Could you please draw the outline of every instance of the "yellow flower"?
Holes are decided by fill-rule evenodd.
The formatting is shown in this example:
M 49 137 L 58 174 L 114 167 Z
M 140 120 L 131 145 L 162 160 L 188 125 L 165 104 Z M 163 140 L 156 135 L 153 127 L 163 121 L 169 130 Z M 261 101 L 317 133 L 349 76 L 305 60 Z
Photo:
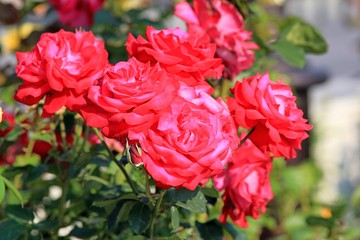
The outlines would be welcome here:
M 330 218 L 332 217 L 332 213 L 330 208 L 324 207 L 322 207 L 320 211 L 320 214 L 322 218 L 327 218 L 325 219 Z
M 28 22 L 27 22 L 18 27 L 13 26 L 8 28 L 3 34 L 0 38 L 0 44 L 2 48 L 3 53 L 10 53 L 15 51 L 19 49 L 20 47 L 21 41 L 22 39 L 26 39 L 33 31 L 37 30 L 41 30 L 41 25 Z

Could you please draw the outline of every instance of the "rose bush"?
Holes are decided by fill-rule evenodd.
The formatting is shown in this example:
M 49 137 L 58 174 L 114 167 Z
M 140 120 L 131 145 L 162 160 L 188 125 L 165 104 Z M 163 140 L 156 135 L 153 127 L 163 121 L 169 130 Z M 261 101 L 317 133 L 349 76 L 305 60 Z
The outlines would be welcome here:
M 250 218 L 259 218 L 273 197 L 269 174 L 277 168 L 276 161 L 293 158 L 312 127 L 303 116 L 302 111 L 297 107 L 290 87 L 280 81 L 272 82 L 267 74 L 253 74 L 258 71 L 266 72 L 271 64 L 264 57 L 292 39 L 285 35 L 299 27 L 296 18 L 277 22 L 279 27 L 272 39 L 263 39 L 253 24 L 258 22 L 259 8 L 245 1 L 207 0 L 174 3 L 176 15 L 186 22 L 187 32 L 177 28 L 163 28 L 155 22 L 151 7 L 146 13 L 135 9 L 129 12 L 114 9 L 121 5 L 111 1 L 106 2 L 104 10 L 96 16 L 98 22 L 91 31 L 77 30 L 73 33 L 63 30 L 57 32 L 53 29 L 62 25 L 54 24 L 43 33 L 35 46 L 25 46 L 20 50 L 31 49 L 27 52 L 18 52 L 15 73 L 21 82 L 19 86 L 8 83 L 7 97 L 0 99 L 0 104 L 11 102 L 12 95 L 20 103 L 31 106 L 26 109 L 18 103 L 1 109 L 15 109 L 16 117 L 6 117 L 0 124 L 0 163 L 6 163 L 0 170 L 0 204 L 2 216 L 0 227 L 6 240 L 23 239 L 93 238 L 108 239 L 238 239 L 242 233 L 233 224 L 246 229 Z M 59 13 L 59 20 L 70 27 L 90 27 L 95 13 L 106 1 L 50 1 Z M 34 14 L 43 14 L 41 6 L 49 7 L 46 3 L 39 2 Z M 301 54 L 313 45 L 306 43 L 306 49 L 298 49 Z M 162 19 L 170 11 L 163 11 L 159 15 Z M 290 41 L 286 46 L 297 45 Z M 290 59 L 300 60 L 295 55 Z

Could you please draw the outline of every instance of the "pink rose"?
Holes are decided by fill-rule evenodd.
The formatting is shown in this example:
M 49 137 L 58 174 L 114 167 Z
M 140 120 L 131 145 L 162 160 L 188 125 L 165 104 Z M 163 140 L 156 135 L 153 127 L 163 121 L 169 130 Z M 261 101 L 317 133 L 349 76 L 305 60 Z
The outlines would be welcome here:
M 72 28 L 85 27 L 89 27 L 93 24 L 94 16 L 95 12 L 103 7 L 104 0 L 48 0 L 53 6 L 57 12 L 59 17 L 60 22 L 65 25 Z
M 134 58 L 130 58 L 127 62 L 120 62 L 110 68 L 106 74 L 97 86 L 92 86 L 89 91 L 88 97 L 90 101 L 87 107 L 82 109 L 81 113 L 88 125 L 102 128 L 102 133 L 109 138 L 120 138 L 124 141 L 129 131 L 140 132 L 146 130 L 153 124 L 156 119 L 157 114 L 170 105 L 177 94 L 179 86 L 175 76 L 165 71 L 157 64 L 153 66 L 140 62 Z
M 271 188 L 269 176 L 272 167 L 272 163 L 270 157 L 266 155 L 248 140 L 235 151 L 230 159 L 229 158 L 228 168 L 214 178 L 215 187 L 220 191 L 225 190 L 222 196 L 224 204 L 220 218 L 220 222 L 225 223 L 228 216 L 232 219 L 234 223 L 241 227 L 247 227 L 246 215 L 255 218 L 259 218 L 260 214 L 266 211 L 266 204 L 273 198 L 273 194 Z
M 91 32 L 86 32 L 78 31 L 74 33 L 62 30 L 56 33 L 44 33 L 35 47 L 29 52 L 17 53 L 18 64 L 16 68 L 16 75 L 23 80 L 23 84 L 20 85 L 15 95 L 16 100 L 27 105 L 37 104 L 44 96 L 45 98 L 43 117 L 50 116 L 64 106 L 68 108 L 72 111 L 75 111 L 87 104 L 84 97 L 90 86 L 96 84 L 97 80 L 103 76 L 108 63 L 107 57 L 108 55 L 103 42 L 96 39 Z
M 208 179 L 214 175 L 220 173 L 231 154 L 233 149 L 237 148 L 238 140 L 236 130 L 226 106 L 220 98 L 216 100 L 206 93 L 190 87 L 182 86 L 178 98 L 170 105 L 169 109 L 161 114 L 157 123 L 152 126 L 148 131 L 138 134 L 131 133 L 128 137 L 132 140 L 138 140 L 142 149 L 141 160 L 146 170 L 156 181 L 158 186 L 166 188 L 171 187 L 183 187 L 193 190 L 200 184 L 205 184 Z
M 254 129 L 250 136 L 253 143 L 266 153 L 272 153 L 274 157 L 281 157 L 292 158 L 296 157 L 296 153 L 295 149 L 301 149 L 301 142 L 308 137 L 307 131 L 311 130 L 312 126 L 307 124 L 307 120 L 303 118 L 303 112 L 297 106 L 295 102 L 296 97 L 292 93 L 291 88 L 280 81 L 277 83 L 270 81 L 268 74 L 259 75 L 245 79 L 241 82 L 236 82 L 235 86 L 231 90 L 235 97 L 228 97 L 227 103 L 237 125 L 243 128 Z
M 193 9 L 188 2 L 181 2 L 176 4 L 175 9 L 175 15 L 176 15 L 187 23 L 190 32 L 208 32 L 212 42 L 216 43 L 217 48 L 216 52 L 216 56 L 221 58 L 225 66 L 224 77 L 232 79 L 242 71 L 251 67 L 255 60 L 253 51 L 259 48 L 255 43 L 251 41 L 251 32 L 244 29 L 244 20 L 234 5 L 224 0 L 193 0 Z
M 176 74 L 181 77 L 182 81 L 190 85 L 206 84 L 204 78 L 209 78 L 211 77 L 220 78 L 222 74 L 223 66 L 221 63 L 221 59 L 214 57 L 216 46 L 210 43 L 207 35 L 203 33 L 201 35 L 195 34 L 188 34 L 180 29 L 178 28 L 172 29 L 157 30 L 149 26 L 146 29 L 147 40 L 141 36 L 136 39 L 130 33 L 126 44 L 126 48 L 129 54 L 134 57 L 143 62 L 150 62 L 153 64 L 159 63 L 166 71 Z

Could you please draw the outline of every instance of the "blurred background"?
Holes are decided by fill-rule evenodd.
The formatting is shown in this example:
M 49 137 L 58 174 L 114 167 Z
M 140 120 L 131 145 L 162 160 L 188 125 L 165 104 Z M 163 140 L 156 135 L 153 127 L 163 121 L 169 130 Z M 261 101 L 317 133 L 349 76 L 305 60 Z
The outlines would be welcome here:
M 308 56 L 308 64 L 314 69 L 326 72 L 327 78 L 325 82 L 311 87 L 309 91 L 309 113 L 312 123 L 315 125 L 313 143 L 311 147 L 313 157 L 323 173 L 323 178 L 318 188 L 317 197 L 323 202 L 332 203 L 340 198 L 349 199 L 360 183 L 360 70 L 359 66 L 360 54 L 360 0 L 289 0 L 285 6 L 285 13 L 299 16 L 318 27 L 329 44 L 328 52 L 320 56 Z

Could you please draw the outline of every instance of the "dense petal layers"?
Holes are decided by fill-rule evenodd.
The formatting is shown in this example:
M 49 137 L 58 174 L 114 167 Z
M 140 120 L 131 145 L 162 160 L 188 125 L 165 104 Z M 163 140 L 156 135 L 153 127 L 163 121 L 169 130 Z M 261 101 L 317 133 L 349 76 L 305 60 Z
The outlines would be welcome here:
M 158 122 L 147 131 L 140 134 L 134 134 L 130 135 L 130 139 L 139 141 L 142 148 L 141 160 L 146 170 L 156 181 L 158 186 L 165 187 L 184 187 L 193 190 L 200 184 L 204 184 L 212 176 L 221 172 L 232 152 L 237 147 L 238 141 L 235 127 L 228 110 L 225 104 L 219 99 L 216 100 L 206 93 L 190 87 L 184 87 L 180 90 L 179 97 L 170 106 L 167 110 L 160 115 Z
M 244 29 L 244 20 L 233 4 L 230 3 L 224 0 L 193 0 L 193 7 L 187 2 L 181 2 L 176 4 L 175 11 L 175 15 L 176 15 L 187 23 L 189 32 L 206 32 L 210 37 L 212 42 L 216 44 L 217 48 L 216 51 L 217 57 L 221 58 L 225 67 L 224 76 L 231 79 L 233 78 L 242 71 L 251 67 L 255 60 L 253 51 L 259 48 L 252 40 L 252 33 Z
M 178 28 L 172 29 L 157 30 L 152 27 L 148 26 L 146 30 L 146 39 L 141 36 L 135 37 L 130 34 L 126 43 L 126 48 L 130 56 L 134 57 L 140 61 L 145 62 L 150 62 L 154 64 L 159 63 L 162 68 L 171 73 L 176 74 L 181 78 L 181 80 L 189 85 L 205 84 L 205 78 L 213 77 L 220 78 L 222 73 L 223 67 L 221 63 L 221 59 L 214 57 L 216 48 L 215 44 L 210 44 L 208 36 L 204 33 L 200 34 L 189 34 Z
M 276 157 L 281 157 L 292 158 L 296 157 L 296 153 L 295 149 L 301 149 L 301 142 L 308 137 L 307 131 L 311 130 L 312 126 L 307 124 L 307 120 L 303 118 L 303 112 L 297 106 L 291 88 L 280 81 L 277 83 L 270 81 L 268 74 L 259 75 L 245 79 L 241 82 L 236 82 L 235 86 L 231 90 L 235 97 L 228 98 L 227 103 L 237 125 L 243 128 L 253 129 L 250 138 L 254 144 L 266 153 L 270 153 Z
M 140 62 L 133 57 L 126 62 L 120 62 L 110 68 L 97 86 L 92 86 L 89 91 L 88 96 L 89 102 L 88 106 L 82 109 L 81 113 L 88 125 L 95 127 L 101 127 L 104 135 L 110 138 L 120 138 L 124 140 L 130 131 L 140 132 L 148 129 L 156 120 L 157 114 L 170 105 L 177 94 L 179 86 L 175 76 L 165 71 L 157 64 L 153 66 Z
M 96 84 L 98 79 L 104 75 L 108 62 L 107 58 L 108 54 L 104 47 L 104 43 L 96 39 L 91 32 L 86 32 L 78 31 L 74 33 L 62 30 L 56 33 L 44 33 L 35 47 L 29 52 L 17 53 L 18 64 L 16 68 L 16 75 L 23 80 L 23 84 L 20 85 L 15 95 L 15 99 L 20 102 L 29 105 L 37 104 L 43 97 L 46 97 L 44 107 L 43 117 L 50 116 L 64 106 L 75 112 L 86 104 L 85 96 L 90 86 Z

